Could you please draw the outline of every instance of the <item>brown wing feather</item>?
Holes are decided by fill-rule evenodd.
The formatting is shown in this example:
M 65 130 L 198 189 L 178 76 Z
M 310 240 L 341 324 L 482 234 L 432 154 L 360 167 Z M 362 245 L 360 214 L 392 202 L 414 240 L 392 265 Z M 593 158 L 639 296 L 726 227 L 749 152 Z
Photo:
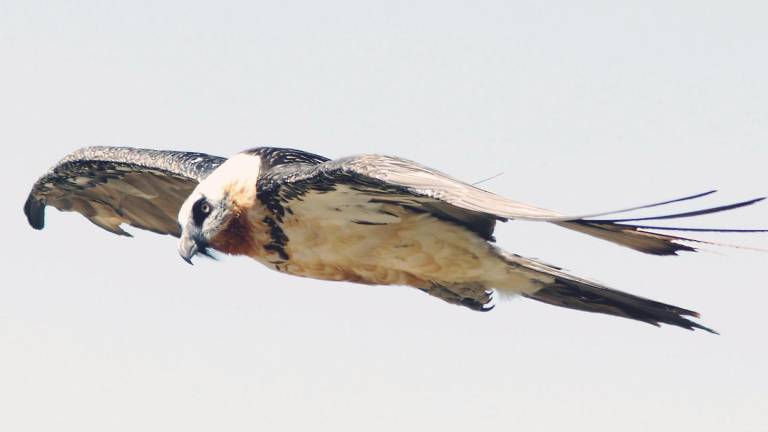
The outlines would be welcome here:
M 223 158 L 197 153 L 114 147 L 92 147 L 79 150 L 67 156 L 36 182 L 25 203 L 24 210 L 31 226 L 37 229 L 44 228 L 44 209 L 48 204 L 62 211 L 75 211 L 83 215 L 96 225 L 118 235 L 130 235 L 121 228 L 122 223 L 158 233 L 178 236 L 180 232 L 176 218 L 179 208 L 201 179 L 223 162 Z
M 732 210 L 759 202 L 762 198 L 683 213 L 637 219 L 595 220 L 596 217 L 655 207 L 705 197 L 716 192 L 711 191 L 666 201 L 615 211 L 576 216 L 567 216 L 545 209 L 511 200 L 463 182 L 448 175 L 409 160 L 390 156 L 374 155 L 359 155 L 326 162 L 299 170 L 292 170 L 275 181 L 293 189 L 290 194 L 298 196 L 305 190 L 316 188 L 331 190 L 338 184 L 345 184 L 364 189 L 370 194 L 377 192 L 383 195 L 375 200 L 381 202 L 397 197 L 413 206 L 442 218 L 459 223 L 486 239 L 492 240 L 495 222 L 511 219 L 548 222 L 642 252 L 657 255 L 674 255 L 680 251 L 696 251 L 693 247 L 679 243 L 693 240 L 677 236 L 652 232 L 670 230 L 663 227 L 648 227 L 616 222 L 629 221 L 683 218 Z M 702 232 L 760 232 L 765 230 L 696 229 Z

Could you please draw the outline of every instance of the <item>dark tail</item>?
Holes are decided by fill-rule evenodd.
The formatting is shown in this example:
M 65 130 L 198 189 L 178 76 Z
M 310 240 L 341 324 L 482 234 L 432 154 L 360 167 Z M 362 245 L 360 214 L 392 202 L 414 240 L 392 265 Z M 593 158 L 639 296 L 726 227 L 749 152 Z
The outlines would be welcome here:
M 612 315 L 642 321 L 657 326 L 661 324 L 668 324 L 692 330 L 698 328 L 718 335 L 716 331 L 685 318 L 687 316 L 699 318 L 699 314 L 694 311 L 640 297 L 608 288 L 597 286 L 583 282 L 561 278 L 556 278 L 555 282 L 546 286 L 533 294 L 526 295 L 526 297 L 539 301 L 557 306 L 586 311 Z

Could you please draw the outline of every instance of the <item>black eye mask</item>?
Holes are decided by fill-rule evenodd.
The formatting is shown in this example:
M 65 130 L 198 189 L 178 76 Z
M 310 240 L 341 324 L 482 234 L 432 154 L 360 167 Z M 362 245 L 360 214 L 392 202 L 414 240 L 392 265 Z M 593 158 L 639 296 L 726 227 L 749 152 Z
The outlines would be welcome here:
M 192 216 L 194 223 L 198 226 L 202 226 L 203 222 L 208 216 L 211 212 L 212 208 L 211 204 L 207 201 L 205 197 L 202 197 L 194 203 L 192 207 Z

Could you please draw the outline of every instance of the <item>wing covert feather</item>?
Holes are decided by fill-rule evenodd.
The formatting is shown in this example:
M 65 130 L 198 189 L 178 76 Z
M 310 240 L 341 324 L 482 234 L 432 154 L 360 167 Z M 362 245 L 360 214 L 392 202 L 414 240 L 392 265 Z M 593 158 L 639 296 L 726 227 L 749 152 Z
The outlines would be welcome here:
M 339 170 L 355 175 L 364 176 L 404 188 L 413 194 L 438 200 L 466 210 L 495 216 L 499 218 L 526 220 L 550 220 L 563 217 L 555 212 L 509 199 L 464 182 L 446 174 L 409 160 L 390 156 L 376 155 L 362 155 L 340 159 L 320 165 L 318 169 L 328 172 Z
M 167 151 L 120 147 L 89 147 L 75 151 L 62 159 L 35 183 L 24 206 L 24 211 L 31 226 L 36 229 L 44 228 L 44 211 L 47 204 L 63 211 L 77 211 L 98 226 L 118 235 L 130 235 L 120 227 L 123 223 L 158 233 L 178 236 L 180 232 L 176 218 L 179 208 L 198 183 L 223 162 L 224 158 L 193 152 Z
M 308 190 L 333 190 L 337 184 L 346 184 L 370 196 L 380 195 L 371 202 L 395 202 L 429 212 L 438 217 L 462 224 L 488 240 L 493 240 L 493 230 L 496 222 L 510 219 L 551 222 L 563 227 L 618 244 L 641 252 L 658 255 L 673 255 L 680 251 L 696 251 L 693 247 L 680 243 L 695 242 L 699 240 L 648 231 L 682 230 L 686 228 L 646 227 L 623 223 L 636 220 L 666 219 L 687 217 L 735 209 L 759 202 L 762 198 L 690 212 L 663 216 L 637 219 L 610 219 L 590 220 L 592 218 L 665 205 L 699 198 L 710 195 L 716 191 L 711 191 L 675 199 L 621 210 L 585 215 L 568 216 L 549 210 L 508 199 L 459 180 L 441 172 L 402 158 L 380 155 L 358 155 L 274 173 L 273 181 L 291 189 L 293 197 L 299 196 Z M 696 231 L 759 232 L 765 230 L 696 229 Z

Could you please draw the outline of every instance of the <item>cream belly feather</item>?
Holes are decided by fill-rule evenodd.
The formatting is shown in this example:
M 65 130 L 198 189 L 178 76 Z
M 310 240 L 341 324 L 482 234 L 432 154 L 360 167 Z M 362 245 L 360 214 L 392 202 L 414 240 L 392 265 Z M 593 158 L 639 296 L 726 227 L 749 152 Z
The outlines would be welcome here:
M 656 226 L 654 222 L 722 212 L 758 203 L 764 197 L 686 212 L 655 216 L 615 218 L 615 214 L 707 197 L 715 190 L 614 212 L 569 216 L 502 197 L 415 162 L 398 157 L 368 154 L 331 159 L 299 150 L 262 147 L 247 150 L 227 159 L 200 153 L 113 147 L 89 147 L 69 154 L 34 184 L 23 209 L 32 228 L 43 229 L 45 207 L 50 205 L 64 211 L 78 211 L 95 224 L 115 234 L 128 235 L 121 224 L 180 237 L 177 246 L 180 256 L 191 264 L 196 253 L 208 254 L 211 248 L 228 254 L 249 256 L 275 270 L 304 277 L 369 284 L 414 286 L 446 301 L 484 312 L 492 308 L 492 292 L 520 295 L 556 306 L 623 317 L 658 325 L 662 323 L 689 329 L 713 330 L 686 318 L 699 316 L 695 311 L 625 293 L 574 275 L 559 268 L 501 250 L 491 242 L 495 223 L 508 220 L 548 222 L 648 254 L 665 255 L 696 251 L 689 238 L 676 236 L 666 231 L 727 232 L 768 232 L 760 229 L 717 229 Z
M 314 208 L 306 215 L 300 205 L 293 208 L 292 213 L 286 215 L 280 226 L 288 240 L 283 250 L 289 259 L 285 259 L 277 252 L 264 247 L 269 241 L 271 227 L 264 222 L 265 209 L 260 206 L 250 210 L 248 217 L 255 235 L 255 246 L 245 254 L 276 270 L 298 276 L 328 280 L 353 282 L 377 285 L 410 285 L 441 297 L 450 293 L 432 292 L 437 288 L 446 289 L 461 297 L 480 298 L 487 295 L 490 289 L 502 290 L 505 294 L 532 294 L 552 278 L 514 264 L 497 248 L 465 228 L 424 213 L 414 213 L 398 205 L 380 204 L 373 206 L 367 201 L 352 211 L 348 208 L 342 209 L 332 208 L 329 215 Z

